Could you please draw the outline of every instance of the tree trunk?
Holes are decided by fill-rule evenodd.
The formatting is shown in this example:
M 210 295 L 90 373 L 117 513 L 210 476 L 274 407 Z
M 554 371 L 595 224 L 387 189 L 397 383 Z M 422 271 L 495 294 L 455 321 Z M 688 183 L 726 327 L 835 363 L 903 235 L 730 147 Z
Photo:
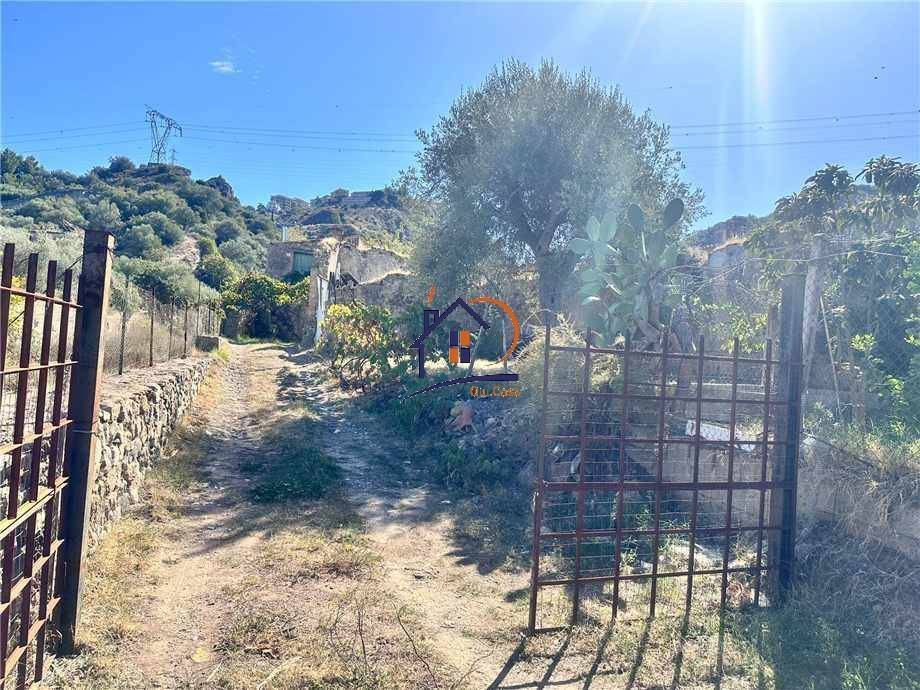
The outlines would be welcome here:
M 571 283 L 567 280 L 571 275 L 574 268 L 574 257 L 568 252 L 549 252 L 536 255 L 536 268 L 538 276 L 538 290 L 540 313 L 543 323 L 552 325 L 556 324 L 556 316 L 563 308 L 563 298 L 566 285 Z

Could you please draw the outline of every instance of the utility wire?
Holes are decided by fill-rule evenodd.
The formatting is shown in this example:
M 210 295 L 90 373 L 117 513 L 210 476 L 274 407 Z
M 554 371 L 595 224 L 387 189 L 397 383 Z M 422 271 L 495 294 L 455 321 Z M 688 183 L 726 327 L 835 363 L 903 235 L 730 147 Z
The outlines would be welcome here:
M 264 146 L 286 148 L 318 150 L 339 151 L 369 152 L 374 153 L 415 153 L 415 149 L 381 149 L 365 148 L 331 147 L 310 145 L 294 144 L 288 144 L 272 142 L 245 141 L 222 139 L 216 139 L 201 137 L 183 137 L 184 140 L 190 140 L 245 145 Z
M 87 133 L 59 136 L 43 137 L 30 139 L 21 141 L 11 142 L 6 138 L 2 138 L 3 143 L 13 143 L 14 145 L 29 144 L 40 141 L 52 141 L 64 139 L 72 139 L 90 137 L 96 137 L 127 133 L 140 133 L 142 130 L 135 128 L 124 129 Z
M 806 122 L 815 122 L 831 120 L 845 120 L 878 117 L 890 117 L 906 115 L 914 115 L 920 113 L 920 107 L 911 110 L 903 111 L 860 114 L 819 116 L 803 118 L 791 118 L 770 120 L 731 122 L 708 124 L 671 125 L 670 129 L 694 129 L 699 128 L 755 125 Z
M 105 142 L 66 146 L 60 146 L 41 149 L 28 149 L 23 152 L 27 153 L 35 153 L 44 152 L 65 150 L 81 148 L 96 148 L 131 143 L 148 143 L 149 139 L 133 139 L 131 140 L 124 140 Z
M 96 125 L 83 127 L 67 128 L 63 128 L 25 133 L 21 133 L 5 136 L 2 138 L 7 139 L 32 136 L 37 135 L 52 134 L 76 131 L 82 131 L 94 129 L 104 129 L 114 127 L 121 127 L 129 125 L 140 125 L 145 124 L 144 121 L 131 121 L 129 122 L 116 123 L 107 125 Z
M 909 135 L 899 135 L 857 138 L 829 139 L 819 139 L 778 142 L 755 142 L 732 144 L 679 146 L 674 147 L 677 151 L 712 149 L 723 149 L 778 146 L 822 144 L 833 143 L 847 143 L 877 141 L 884 141 L 900 139 L 915 139 L 920 138 L 920 134 L 911 134 Z

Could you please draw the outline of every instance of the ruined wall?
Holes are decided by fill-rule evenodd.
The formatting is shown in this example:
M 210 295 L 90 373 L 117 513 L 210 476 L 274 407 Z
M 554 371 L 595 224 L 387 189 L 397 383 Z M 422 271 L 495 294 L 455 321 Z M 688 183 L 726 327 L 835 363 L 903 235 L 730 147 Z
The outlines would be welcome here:
M 118 519 L 127 508 L 139 500 L 142 481 L 146 473 L 168 446 L 172 434 L 194 400 L 203 377 L 214 360 L 209 357 L 169 361 L 149 369 L 134 370 L 119 376 L 108 376 L 104 379 L 99 417 L 99 428 L 96 443 L 96 474 L 93 486 L 90 522 L 90 541 L 96 541 L 112 521 Z

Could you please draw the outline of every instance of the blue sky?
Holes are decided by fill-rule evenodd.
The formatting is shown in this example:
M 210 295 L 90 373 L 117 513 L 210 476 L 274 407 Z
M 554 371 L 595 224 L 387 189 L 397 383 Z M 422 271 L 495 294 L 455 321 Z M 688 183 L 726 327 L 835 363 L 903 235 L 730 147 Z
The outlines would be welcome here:
M 172 139 L 177 162 L 191 168 L 197 178 L 223 173 L 245 203 L 265 202 L 274 193 L 310 198 L 340 186 L 355 190 L 380 187 L 413 162 L 414 130 L 431 126 L 463 88 L 478 85 L 493 65 L 510 56 L 536 63 L 545 56 L 572 70 L 589 67 L 601 82 L 620 85 L 632 104 L 674 127 L 673 140 L 686 156 L 685 179 L 703 188 L 710 213 L 700 227 L 735 214 L 767 213 L 777 198 L 798 189 L 806 176 L 827 162 L 845 164 L 854 174 L 868 158 L 883 153 L 920 161 L 920 3 L 745 3 L 515 4 L 23 3 L 3 2 L 0 143 L 37 156 L 46 167 L 82 172 L 119 153 L 144 162 L 149 152 L 145 103 L 177 119 L 184 127 L 184 137 Z

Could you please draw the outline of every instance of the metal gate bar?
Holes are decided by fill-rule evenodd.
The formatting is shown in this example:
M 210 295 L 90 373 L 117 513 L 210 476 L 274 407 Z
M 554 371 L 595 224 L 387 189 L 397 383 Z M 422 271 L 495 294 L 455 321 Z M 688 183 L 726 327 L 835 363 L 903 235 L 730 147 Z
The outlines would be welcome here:
M 648 583 L 648 616 L 656 616 L 660 579 L 687 578 L 683 609 L 689 614 L 700 576 L 719 576 L 712 590 L 713 604 L 723 613 L 729 605 L 730 590 L 742 592 L 741 603 L 761 604 L 763 572 L 771 575 L 770 602 L 780 597 L 790 575 L 794 532 L 795 468 L 800 420 L 801 338 L 793 337 L 801 325 L 801 282 L 797 276 L 792 287 L 784 290 L 782 348 L 776 361 L 771 340 L 764 342 L 763 357 L 744 355 L 736 338 L 729 353 L 711 353 L 700 336 L 692 353 L 670 349 L 671 336 L 664 332 L 659 350 L 636 350 L 628 337 L 620 347 L 595 347 L 589 330 L 582 345 L 552 343 L 553 330 L 547 327 L 544 339 L 544 370 L 534 514 L 529 630 L 536 631 L 539 593 L 548 587 L 571 587 L 571 623 L 577 622 L 586 596 L 585 585 L 612 583 L 612 615 L 615 619 L 623 601 L 622 582 Z M 597 358 L 610 358 L 615 364 L 613 378 L 593 389 Z M 567 382 L 580 379 L 580 386 L 556 386 L 553 381 L 560 357 L 581 358 L 576 367 L 559 369 Z M 681 567 L 680 558 L 662 561 L 663 548 L 681 550 L 686 546 L 686 563 Z M 733 539 L 752 542 L 753 554 L 732 551 Z M 741 391 L 741 366 L 756 376 Z M 704 450 L 708 459 L 705 478 L 701 469 Z M 689 511 L 671 509 L 689 501 Z M 710 542 L 714 556 L 702 558 Z M 626 571 L 630 560 L 642 566 Z M 568 467 L 569 477 L 557 476 Z
M 71 298 L 73 271 L 64 271 L 62 298 L 56 298 L 58 274 L 56 261 L 47 264 L 45 289 L 40 293 L 37 288 L 39 254 L 28 255 L 24 290 L 13 286 L 15 246 L 8 244 L 4 246 L 0 292 L 0 399 L 16 393 L 11 416 L 0 402 L 0 458 L 9 457 L 5 516 L 0 522 L 0 665 L 0 678 L 6 679 L 15 668 L 18 688 L 28 686 L 27 650 L 35 643 L 33 679 L 42 679 L 47 625 L 59 602 L 60 583 L 55 573 L 55 561 L 62 542 L 56 529 L 60 498 L 68 479 L 57 475 L 63 452 L 62 435 L 71 422 L 61 414 L 69 370 L 76 362 L 67 358 L 70 341 L 70 315 L 80 307 Z M 18 360 L 15 367 L 7 368 L 7 356 L 18 344 Z M 21 323 L 18 343 L 10 343 L 11 323 Z M 23 307 L 17 314 L 10 314 L 12 297 L 18 297 Z M 43 307 L 38 333 L 34 333 L 36 305 Z M 40 344 L 36 358 L 32 344 L 38 334 Z M 51 362 L 52 342 L 57 344 L 55 361 Z M 60 312 L 55 339 L 55 312 Z M 44 463 L 47 467 L 43 481 L 42 471 Z

